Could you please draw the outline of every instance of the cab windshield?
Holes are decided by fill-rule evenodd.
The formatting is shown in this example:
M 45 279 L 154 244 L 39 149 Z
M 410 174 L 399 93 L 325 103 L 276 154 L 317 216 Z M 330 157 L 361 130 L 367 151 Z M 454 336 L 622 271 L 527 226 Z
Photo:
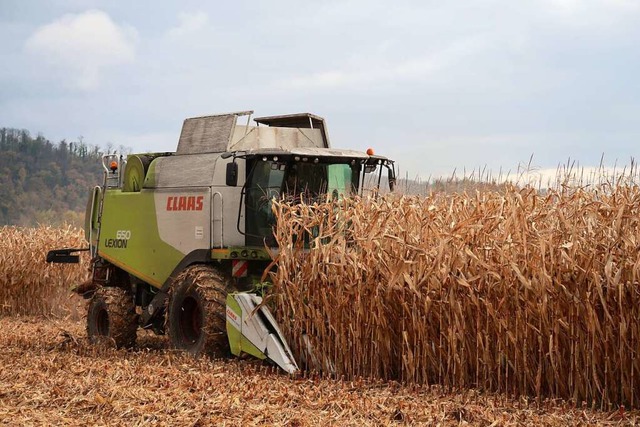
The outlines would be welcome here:
M 282 188 L 282 194 L 286 199 L 290 198 L 296 201 L 300 201 L 311 202 L 316 201 L 320 202 L 325 201 L 329 198 L 341 198 L 355 191 L 354 184 L 354 178 L 357 179 L 358 173 L 353 171 L 351 166 L 347 164 L 328 164 L 299 163 L 289 165 Z
M 263 245 L 266 241 L 269 246 L 274 245 L 272 228 L 276 222 L 271 208 L 273 200 L 282 198 L 289 201 L 310 203 L 342 198 L 357 192 L 361 166 L 344 163 L 279 162 L 264 160 L 255 160 L 249 169 L 247 180 L 245 205 L 246 209 L 246 222 L 245 227 L 248 245 Z

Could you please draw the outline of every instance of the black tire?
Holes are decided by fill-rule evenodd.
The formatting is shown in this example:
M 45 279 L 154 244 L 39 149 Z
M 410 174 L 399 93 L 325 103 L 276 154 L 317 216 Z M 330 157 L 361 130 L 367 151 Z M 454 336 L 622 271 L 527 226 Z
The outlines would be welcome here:
M 187 268 L 176 278 L 173 284 L 168 309 L 168 328 L 171 345 L 177 349 L 183 350 L 195 356 L 206 354 L 217 356 L 227 356 L 229 352 L 229 345 L 226 332 L 226 300 L 227 290 L 224 279 L 213 268 L 203 265 L 195 265 Z
M 87 318 L 87 335 L 92 344 L 105 343 L 113 345 L 118 348 L 129 348 L 135 345 L 138 320 L 133 299 L 124 289 L 113 287 L 104 287 L 97 290 L 89 303 Z

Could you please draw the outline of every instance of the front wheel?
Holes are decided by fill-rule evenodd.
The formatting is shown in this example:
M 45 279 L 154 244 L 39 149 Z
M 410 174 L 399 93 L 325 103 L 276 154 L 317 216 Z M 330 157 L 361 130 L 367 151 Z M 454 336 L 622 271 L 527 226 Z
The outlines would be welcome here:
M 212 267 L 201 265 L 187 267 L 175 280 L 172 289 L 168 310 L 169 334 L 172 346 L 197 356 L 207 352 L 216 355 L 227 355 L 229 351 L 229 345 L 226 333 L 226 297 L 227 291 L 222 278 Z
M 93 344 L 100 342 L 105 342 L 113 344 L 118 348 L 126 348 L 131 347 L 135 344 L 137 327 L 138 325 L 133 298 L 124 289 L 113 287 L 104 287 L 97 290 L 94 294 L 89 304 L 87 316 L 87 332 L 89 340 Z

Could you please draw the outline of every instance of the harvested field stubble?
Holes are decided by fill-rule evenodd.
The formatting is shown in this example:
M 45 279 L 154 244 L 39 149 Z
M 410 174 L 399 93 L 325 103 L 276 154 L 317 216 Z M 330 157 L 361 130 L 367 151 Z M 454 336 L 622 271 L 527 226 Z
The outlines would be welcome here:
M 422 384 L 440 384 L 453 389 L 472 388 L 539 397 L 558 397 L 605 408 L 616 403 L 640 408 L 640 188 L 629 184 L 591 189 L 561 187 L 544 195 L 532 188 L 507 187 L 505 191 L 468 194 L 433 194 L 427 197 L 384 197 L 377 200 L 344 200 L 332 203 L 292 206 L 282 202 L 273 206 L 278 220 L 276 237 L 280 247 L 272 296 L 280 322 L 298 360 L 348 378 L 362 376 Z M 311 233 L 311 251 L 303 251 L 302 243 Z M 307 352 L 309 339 L 314 352 Z
M 44 226 L 29 228 L 0 226 L 0 314 L 33 314 L 78 315 L 78 299 L 70 299 L 70 287 L 84 281 L 88 276 L 88 255 L 81 255 L 81 264 L 46 264 L 45 259 L 48 250 L 63 248 L 81 248 L 86 246 L 82 232 L 72 227 L 58 228 Z
M 0 317 L 0 367 L 12 367 L 8 369 L 0 368 L 0 425 L 17 426 L 34 425 L 221 426 L 351 426 L 430 425 L 455 426 L 463 424 L 503 426 L 630 425 L 640 422 L 638 412 L 624 411 L 598 412 L 571 407 L 565 403 L 548 401 L 539 406 L 493 394 L 469 391 L 446 395 L 437 387 L 406 387 L 396 384 L 358 380 L 344 381 L 321 379 L 316 376 L 291 377 L 252 361 L 195 359 L 185 354 L 162 350 L 164 342 L 139 330 L 137 350 L 118 350 L 89 346 L 84 335 L 84 324 L 67 321 L 53 322 L 37 318 Z

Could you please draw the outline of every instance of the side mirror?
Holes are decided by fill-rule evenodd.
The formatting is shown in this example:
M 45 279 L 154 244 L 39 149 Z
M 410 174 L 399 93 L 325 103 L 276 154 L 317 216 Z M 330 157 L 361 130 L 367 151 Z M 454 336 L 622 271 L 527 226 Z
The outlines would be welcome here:
M 226 185 L 229 186 L 237 186 L 238 176 L 238 164 L 234 161 L 235 162 L 228 163 L 226 166 Z
M 388 175 L 389 191 L 394 192 L 396 184 L 396 180 L 395 169 L 393 165 L 389 167 L 388 168 Z

